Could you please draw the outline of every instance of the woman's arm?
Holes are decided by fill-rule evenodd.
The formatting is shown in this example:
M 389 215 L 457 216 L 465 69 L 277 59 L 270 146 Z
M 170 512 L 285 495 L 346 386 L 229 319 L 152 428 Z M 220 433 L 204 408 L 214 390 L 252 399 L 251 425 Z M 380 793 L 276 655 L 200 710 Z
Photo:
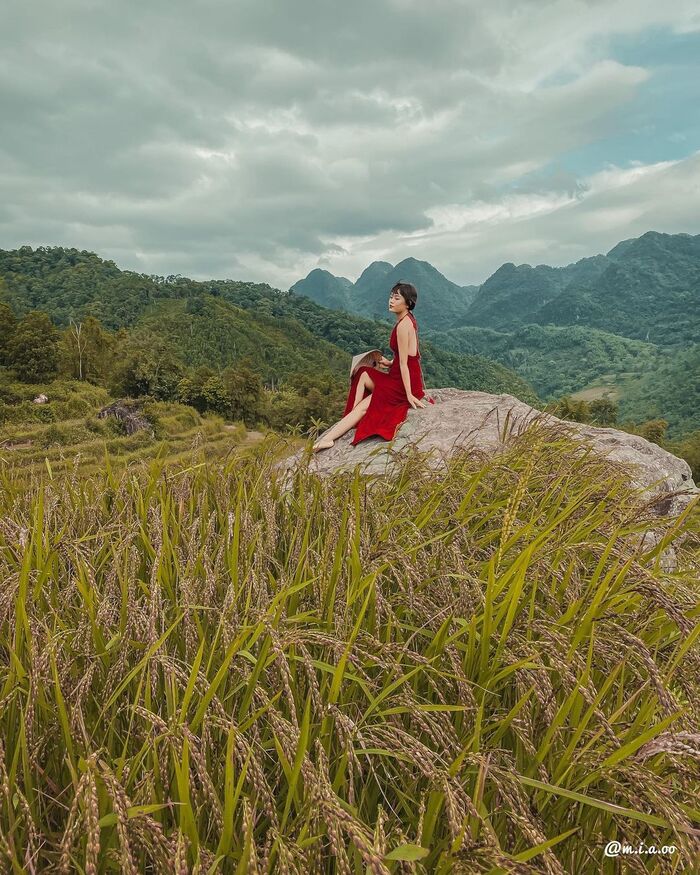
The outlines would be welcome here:
M 410 323 L 410 319 L 404 319 L 399 324 L 397 328 L 397 337 L 400 371 L 405 391 L 408 398 L 412 396 L 410 378 L 410 372 L 408 366 L 408 351 L 410 340 L 410 332 L 414 330 Z
M 408 350 L 411 337 L 411 332 L 415 332 L 414 325 L 410 324 L 410 320 L 405 320 L 399 324 L 397 330 L 397 338 L 399 354 L 399 361 L 401 374 L 404 387 L 408 401 L 412 408 L 425 407 L 424 403 L 413 395 L 411 390 L 410 373 L 408 366 Z

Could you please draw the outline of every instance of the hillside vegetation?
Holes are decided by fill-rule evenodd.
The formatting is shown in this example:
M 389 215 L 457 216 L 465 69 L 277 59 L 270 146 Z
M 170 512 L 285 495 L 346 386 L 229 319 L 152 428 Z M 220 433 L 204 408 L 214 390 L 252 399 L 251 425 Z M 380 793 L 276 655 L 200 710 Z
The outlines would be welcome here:
M 662 418 L 667 422 L 669 438 L 680 439 L 700 429 L 700 344 L 664 350 L 655 345 L 588 328 L 526 325 L 510 333 L 469 326 L 442 332 L 428 332 L 427 336 L 439 347 L 493 358 L 522 375 L 544 401 L 552 402 L 564 395 L 587 399 L 608 398 L 616 404 L 618 422 L 626 422 Z
M 466 326 L 442 332 L 428 332 L 427 336 L 437 345 L 448 350 L 465 352 L 492 358 L 515 370 L 531 383 L 541 397 L 548 401 L 586 386 L 606 374 L 630 373 L 639 374 L 653 373 L 657 365 L 664 357 L 662 351 L 653 344 L 582 326 L 545 326 L 530 324 L 522 326 L 511 332 L 503 332 L 488 328 Z
M 621 384 L 621 394 L 620 411 L 630 418 L 637 419 L 641 414 L 645 417 L 661 417 L 669 423 L 669 436 L 682 437 L 700 429 L 700 342 L 661 358 L 654 367 L 629 375 Z
M 337 398 L 346 388 L 351 355 L 373 346 L 388 350 L 389 329 L 386 324 L 328 310 L 299 295 L 281 292 L 266 285 L 227 280 L 198 282 L 177 276 L 157 277 L 119 270 L 113 262 L 104 261 L 93 253 L 56 247 L 33 249 L 27 246 L 13 251 L 0 251 L 0 307 L 3 301 L 15 320 L 34 311 L 46 313 L 57 327 L 67 329 L 71 323 L 92 318 L 102 333 L 99 341 L 105 346 L 105 331 L 113 332 L 122 361 L 126 352 L 147 362 L 134 364 L 133 371 L 169 371 L 171 388 L 166 389 L 161 375 L 152 386 L 148 380 L 140 380 L 143 390 L 161 393 L 162 400 L 177 400 L 173 388 L 190 367 L 226 368 L 241 363 L 271 389 L 284 385 L 293 393 L 302 379 L 324 391 L 331 381 L 335 383 L 333 407 L 322 412 L 328 419 L 343 409 Z M 538 396 L 525 381 L 503 365 L 472 355 L 463 355 L 422 344 L 423 368 L 426 383 L 511 393 L 534 403 Z M 0 353 L 4 337 L 0 331 Z
M 97 418 L 97 411 L 112 400 L 104 389 L 71 382 L 56 381 L 44 387 L 54 400 L 50 407 L 33 408 L 26 402 L 13 411 L 17 421 L 0 425 L 0 470 L 18 482 L 38 478 L 53 478 L 65 472 L 82 478 L 103 471 L 106 465 L 117 471 L 136 463 L 146 463 L 155 458 L 175 463 L 188 456 L 194 448 L 200 447 L 211 463 L 224 460 L 231 454 L 245 448 L 248 441 L 247 431 L 242 423 L 228 423 L 219 415 L 211 413 L 201 414 L 189 405 L 144 399 L 141 411 L 150 428 L 130 434 L 126 433 L 122 423 L 113 417 Z M 22 417 L 22 407 L 28 412 Z

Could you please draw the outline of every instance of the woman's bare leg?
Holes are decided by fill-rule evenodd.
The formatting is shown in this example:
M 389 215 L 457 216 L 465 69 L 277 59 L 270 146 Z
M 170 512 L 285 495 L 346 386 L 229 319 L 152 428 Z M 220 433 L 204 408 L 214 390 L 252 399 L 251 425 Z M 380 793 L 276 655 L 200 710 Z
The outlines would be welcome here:
M 374 383 L 366 370 L 361 375 L 356 388 L 355 401 L 354 399 L 353 409 L 359 404 L 364 397 L 365 389 L 369 389 L 371 393 L 374 389 Z
M 332 447 L 335 440 L 344 434 L 358 423 L 365 413 L 371 400 L 371 396 L 368 396 L 361 401 L 345 416 L 328 430 L 313 446 L 313 452 Z

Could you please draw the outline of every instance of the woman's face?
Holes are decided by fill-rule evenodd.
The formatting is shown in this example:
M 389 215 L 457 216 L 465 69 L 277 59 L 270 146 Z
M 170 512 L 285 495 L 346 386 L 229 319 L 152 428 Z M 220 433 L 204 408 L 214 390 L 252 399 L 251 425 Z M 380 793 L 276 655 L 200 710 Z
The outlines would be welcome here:
M 391 312 L 400 314 L 408 310 L 407 304 L 404 298 L 399 291 L 394 291 L 390 293 L 389 302 L 389 309 Z

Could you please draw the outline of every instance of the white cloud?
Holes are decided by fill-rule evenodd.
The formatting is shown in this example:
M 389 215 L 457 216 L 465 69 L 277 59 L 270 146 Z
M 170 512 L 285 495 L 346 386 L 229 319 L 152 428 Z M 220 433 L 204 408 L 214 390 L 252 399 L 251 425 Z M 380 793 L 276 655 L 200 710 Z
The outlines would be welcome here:
M 563 265 L 589 255 L 606 252 L 618 242 L 654 230 L 669 233 L 700 232 L 697 205 L 700 201 L 700 155 L 700 151 L 686 159 L 622 168 L 611 166 L 584 179 L 577 197 L 562 195 L 513 195 L 496 202 L 439 209 L 434 229 L 422 235 L 405 235 L 397 241 L 386 239 L 384 249 L 371 240 L 345 257 L 337 257 L 332 261 L 336 272 L 352 277 L 370 260 L 379 259 L 395 263 L 405 257 L 409 247 L 413 257 L 430 261 L 452 280 L 461 284 L 480 283 L 506 260 L 535 264 Z
M 667 169 L 679 165 L 679 161 L 664 161 L 646 165 L 639 161 L 632 161 L 627 169 L 613 166 L 606 167 L 588 177 L 586 184 L 591 193 L 625 187 L 645 177 L 658 175 Z

